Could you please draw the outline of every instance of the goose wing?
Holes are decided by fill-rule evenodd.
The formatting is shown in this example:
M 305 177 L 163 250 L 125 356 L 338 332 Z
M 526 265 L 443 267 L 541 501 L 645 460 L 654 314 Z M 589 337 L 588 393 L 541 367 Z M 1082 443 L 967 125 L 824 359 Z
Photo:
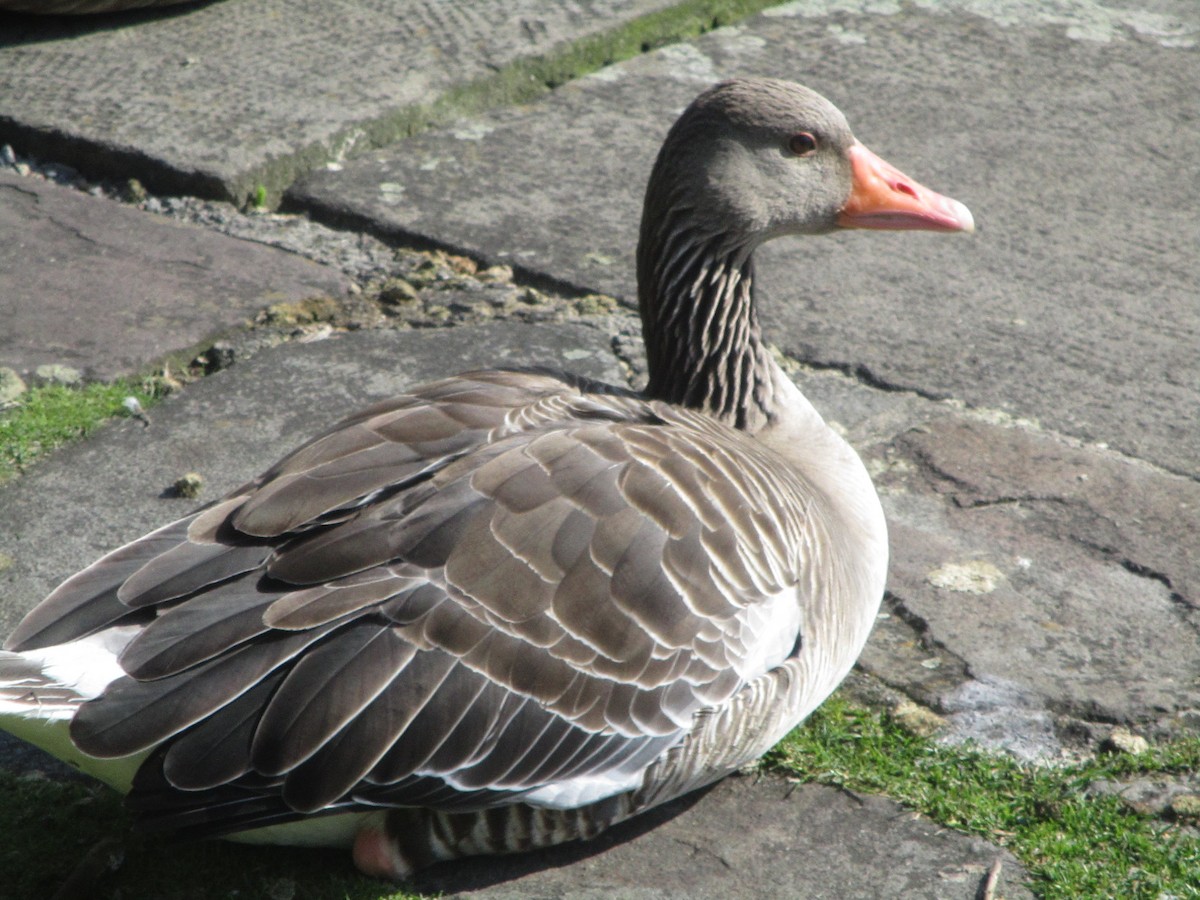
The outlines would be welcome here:
M 9 643 L 17 649 L 65 641 L 111 626 L 141 625 L 119 658 L 126 674 L 76 713 L 71 736 L 83 751 L 101 758 L 145 754 L 129 800 L 147 822 L 196 834 L 226 833 L 315 813 L 385 805 L 426 805 L 448 810 L 478 809 L 519 799 L 551 806 L 575 806 L 635 786 L 643 769 L 687 734 L 698 711 L 723 705 L 746 683 L 784 660 L 798 645 L 808 490 L 767 448 L 703 416 L 622 395 L 584 392 L 582 385 L 540 374 L 478 373 L 429 386 L 355 416 L 306 445 L 225 501 L 124 547 L 67 581 L 24 621 Z

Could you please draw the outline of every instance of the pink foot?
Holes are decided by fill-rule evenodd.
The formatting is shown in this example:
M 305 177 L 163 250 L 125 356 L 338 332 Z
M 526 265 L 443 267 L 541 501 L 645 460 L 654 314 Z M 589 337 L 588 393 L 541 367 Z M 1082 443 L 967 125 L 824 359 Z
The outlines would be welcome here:
M 369 876 L 394 880 L 402 880 L 411 875 L 413 869 L 398 852 L 393 841 L 389 839 L 383 827 L 367 826 L 360 830 L 356 836 L 352 853 L 354 863 L 359 870 Z

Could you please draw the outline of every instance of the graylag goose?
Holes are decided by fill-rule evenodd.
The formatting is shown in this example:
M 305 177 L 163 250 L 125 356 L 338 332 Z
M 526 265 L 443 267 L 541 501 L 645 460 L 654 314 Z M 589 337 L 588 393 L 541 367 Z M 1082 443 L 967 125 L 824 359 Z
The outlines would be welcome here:
M 753 300 L 753 250 L 766 239 L 854 228 L 972 231 L 966 207 L 919 185 L 864 148 L 829 101 L 794 83 L 745 77 L 702 92 L 671 128 L 648 180 L 636 268 L 650 380 L 643 394 L 546 371 L 479 371 L 428 384 L 356 413 L 215 504 L 118 549 L 64 582 L 23 620 L 0 655 L 0 725 L 125 793 L 139 827 L 186 837 L 222 836 L 248 842 L 344 846 L 364 872 L 398 879 L 441 859 L 526 850 L 580 838 L 714 781 L 759 757 L 823 701 L 848 672 L 867 640 L 884 588 L 888 544 L 883 513 L 865 468 L 777 365 L 762 338 Z

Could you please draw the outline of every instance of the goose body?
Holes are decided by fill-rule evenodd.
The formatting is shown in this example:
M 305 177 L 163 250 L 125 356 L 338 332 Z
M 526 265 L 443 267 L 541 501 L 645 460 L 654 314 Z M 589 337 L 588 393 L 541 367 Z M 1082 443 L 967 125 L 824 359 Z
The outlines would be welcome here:
M 396 878 L 443 858 L 527 849 L 581 837 L 715 780 L 760 756 L 823 701 L 845 676 L 865 644 L 883 592 L 888 549 L 883 514 L 864 466 L 773 361 L 760 336 L 752 298 L 752 251 L 771 236 L 855 227 L 971 230 L 967 209 L 916 184 L 861 147 L 829 101 L 800 86 L 766 79 L 738 79 L 705 91 L 673 126 L 650 177 L 638 253 L 639 294 L 651 377 L 644 395 L 545 371 L 479 371 L 429 384 L 354 414 L 217 503 L 118 549 L 66 581 L 24 619 L 0 653 L 0 726 L 123 791 L 141 826 L 188 836 L 350 847 L 363 871 Z

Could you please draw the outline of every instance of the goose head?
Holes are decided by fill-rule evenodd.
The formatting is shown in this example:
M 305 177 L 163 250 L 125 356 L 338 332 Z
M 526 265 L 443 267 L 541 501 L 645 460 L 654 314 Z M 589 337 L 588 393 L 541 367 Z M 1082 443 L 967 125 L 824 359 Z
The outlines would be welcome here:
M 760 430 L 778 417 L 778 375 L 763 344 L 752 300 L 752 252 L 762 242 L 785 234 L 823 234 L 846 228 L 972 232 L 973 217 L 963 204 L 928 189 L 878 157 L 856 139 L 841 112 L 820 94 L 797 84 L 765 78 L 741 78 L 716 85 L 698 96 L 670 129 L 651 172 L 646 193 L 637 254 L 638 293 L 649 367 L 649 396 L 703 410 L 738 427 Z
M 877 156 L 855 138 L 841 111 L 818 93 L 795 83 L 771 79 L 743 78 L 719 84 L 700 95 L 672 127 L 659 154 L 649 182 L 643 217 L 643 235 L 658 225 L 685 219 L 703 232 L 723 235 L 733 244 L 750 247 L 784 234 L 823 234 L 843 228 L 926 230 L 949 232 L 974 230 L 972 215 L 962 203 L 929 190 Z

